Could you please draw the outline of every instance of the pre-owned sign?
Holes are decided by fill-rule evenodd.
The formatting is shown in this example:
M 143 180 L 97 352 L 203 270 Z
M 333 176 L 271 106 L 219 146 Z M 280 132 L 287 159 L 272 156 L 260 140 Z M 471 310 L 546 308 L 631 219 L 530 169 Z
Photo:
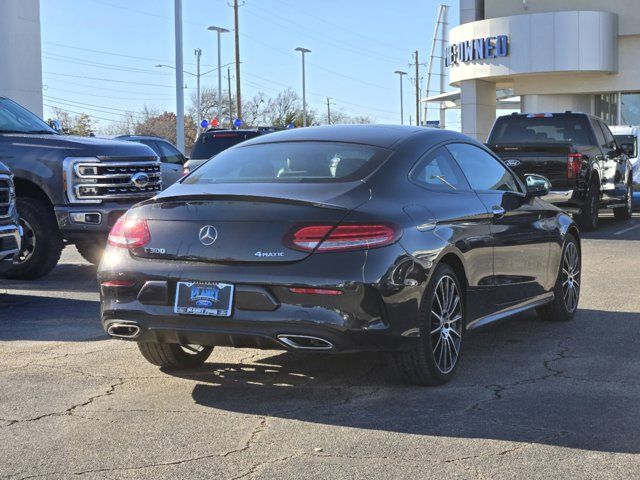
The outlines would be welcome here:
M 500 57 L 506 57 L 509 53 L 509 37 L 506 35 L 497 35 L 499 36 L 488 37 L 469 40 L 450 45 L 446 48 L 445 57 L 445 62 L 446 66 L 456 65 L 461 62 L 470 62 L 476 60 L 482 60 Z

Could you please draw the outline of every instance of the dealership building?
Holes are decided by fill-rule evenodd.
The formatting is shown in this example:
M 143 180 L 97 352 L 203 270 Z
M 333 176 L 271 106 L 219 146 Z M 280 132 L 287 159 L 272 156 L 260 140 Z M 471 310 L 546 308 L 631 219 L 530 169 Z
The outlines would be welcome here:
M 450 85 L 460 89 L 428 100 L 461 108 L 462 132 L 485 141 L 504 98 L 512 104 L 519 99 L 519 109 L 524 113 L 539 112 L 580 111 L 597 115 L 611 125 L 620 124 L 640 125 L 640 0 L 460 0 L 460 25 L 450 29 L 445 55 Z

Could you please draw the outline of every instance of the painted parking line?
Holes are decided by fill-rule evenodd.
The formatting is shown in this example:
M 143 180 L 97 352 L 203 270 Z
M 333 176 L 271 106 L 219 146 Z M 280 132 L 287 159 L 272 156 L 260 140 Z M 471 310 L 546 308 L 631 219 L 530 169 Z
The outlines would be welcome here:
M 614 233 L 614 235 L 618 236 L 633 230 L 640 228 L 640 224 L 637 224 L 632 226 L 621 230 Z

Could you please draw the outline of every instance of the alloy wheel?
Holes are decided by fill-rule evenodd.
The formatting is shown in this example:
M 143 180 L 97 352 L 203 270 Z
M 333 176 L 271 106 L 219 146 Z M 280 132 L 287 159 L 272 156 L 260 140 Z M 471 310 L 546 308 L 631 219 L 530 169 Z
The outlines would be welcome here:
M 435 288 L 431 308 L 431 330 L 430 335 L 433 355 L 436 365 L 442 374 L 448 374 L 453 370 L 457 362 L 460 350 L 463 314 L 462 307 L 462 301 L 458 287 L 454 278 L 445 274 L 438 282 Z
M 565 306 L 568 312 L 572 313 L 577 307 L 579 298 L 580 284 L 580 261 L 578 251 L 575 243 L 571 242 L 566 247 L 563 258 L 562 273 L 562 290 Z
M 22 245 L 20 253 L 18 258 L 20 262 L 25 262 L 31 258 L 35 250 L 36 244 L 36 237 L 34 229 L 28 221 L 21 217 L 19 220 L 19 223 L 23 230 Z

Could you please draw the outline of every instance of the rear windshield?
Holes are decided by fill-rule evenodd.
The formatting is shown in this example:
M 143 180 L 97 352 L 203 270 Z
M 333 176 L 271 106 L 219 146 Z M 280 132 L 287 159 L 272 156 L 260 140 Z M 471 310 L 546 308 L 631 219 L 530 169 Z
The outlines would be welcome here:
M 554 116 L 550 117 L 503 117 L 498 119 L 489 139 L 489 144 L 532 143 L 570 143 L 576 145 L 590 145 L 589 127 L 585 117 L 581 116 Z
M 249 145 L 231 149 L 221 153 L 196 170 L 182 182 L 187 184 L 234 183 L 329 183 L 361 180 L 375 170 L 389 155 L 389 151 L 375 147 L 356 144 L 325 142 L 283 142 L 277 143 Z
M 236 133 L 217 133 L 211 134 L 207 133 L 202 135 L 194 145 L 191 152 L 190 158 L 195 159 L 208 159 L 217 154 L 247 139 L 255 137 L 259 135 L 257 132 L 238 132 Z
M 625 151 L 629 157 L 634 158 L 638 156 L 637 145 L 637 140 L 636 136 L 632 135 L 614 135 L 617 145 Z

